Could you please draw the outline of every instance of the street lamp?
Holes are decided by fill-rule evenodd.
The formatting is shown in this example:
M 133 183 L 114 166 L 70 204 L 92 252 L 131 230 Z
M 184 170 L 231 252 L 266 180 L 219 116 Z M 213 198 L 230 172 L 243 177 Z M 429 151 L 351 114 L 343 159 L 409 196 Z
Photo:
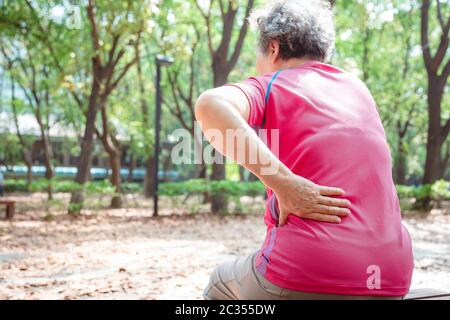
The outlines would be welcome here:
M 158 175 L 159 171 L 159 160 L 160 146 L 161 112 L 162 97 L 161 86 L 161 67 L 168 66 L 173 63 L 173 58 L 169 57 L 158 54 L 155 59 L 156 69 L 156 103 L 155 126 L 155 140 L 154 157 L 155 161 L 154 170 L 154 188 L 153 192 L 154 198 L 154 212 L 153 216 L 158 216 L 158 187 L 159 179 Z

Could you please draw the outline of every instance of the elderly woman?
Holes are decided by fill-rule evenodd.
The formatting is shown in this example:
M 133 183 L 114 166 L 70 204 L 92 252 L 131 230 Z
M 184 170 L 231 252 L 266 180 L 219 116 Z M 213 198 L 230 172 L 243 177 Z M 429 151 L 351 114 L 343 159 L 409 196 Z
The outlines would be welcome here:
M 365 85 L 353 75 L 326 63 L 334 44 L 334 27 L 330 8 L 319 1 L 290 1 L 274 1 L 253 13 L 251 19 L 259 31 L 259 45 L 256 62 L 258 76 L 249 78 L 243 82 L 206 91 L 199 98 L 196 105 L 196 116 L 206 136 L 217 150 L 253 172 L 266 185 L 268 197 L 265 215 L 267 234 L 260 250 L 253 254 L 222 265 L 215 269 L 204 293 L 205 299 L 401 299 L 409 290 L 413 267 L 411 240 L 407 231 L 402 225 L 399 204 L 391 173 L 391 159 L 383 127 L 374 100 Z M 267 146 L 252 129 L 256 127 L 279 131 L 275 138 L 268 133 Z M 240 139 L 244 142 L 233 148 L 226 146 Z M 217 140 L 217 131 L 221 132 L 225 138 Z M 250 161 L 248 155 L 256 155 L 258 160 Z M 237 134 L 227 135 L 227 130 L 233 130 Z M 277 170 L 263 170 L 269 167 Z

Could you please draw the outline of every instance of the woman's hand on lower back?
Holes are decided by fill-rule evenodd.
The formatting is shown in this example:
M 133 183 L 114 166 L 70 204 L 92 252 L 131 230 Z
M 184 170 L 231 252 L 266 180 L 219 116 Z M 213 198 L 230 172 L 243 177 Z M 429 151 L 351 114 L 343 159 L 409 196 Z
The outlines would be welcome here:
M 322 186 L 316 184 L 306 179 L 292 173 L 285 179 L 284 183 L 280 184 L 272 189 L 277 197 L 279 212 L 279 227 L 285 224 L 290 213 L 302 218 L 325 222 L 336 223 L 340 223 L 342 218 L 350 214 L 349 205 L 350 207 L 350 201 L 346 199 L 336 198 L 333 196 L 340 196 L 344 194 L 344 190 L 338 188 Z

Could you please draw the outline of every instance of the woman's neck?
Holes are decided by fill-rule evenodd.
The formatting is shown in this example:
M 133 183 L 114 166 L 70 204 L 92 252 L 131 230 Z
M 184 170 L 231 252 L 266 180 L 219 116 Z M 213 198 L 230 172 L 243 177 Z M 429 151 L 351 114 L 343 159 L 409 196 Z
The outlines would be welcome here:
M 280 65 L 279 69 L 286 69 L 295 68 L 300 66 L 306 63 L 311 61 L 315 61 L 315 60 L 308 57 L 303 57 L 305 58 L 292 58 L 288 60 L 284 61 L 281 62 Z

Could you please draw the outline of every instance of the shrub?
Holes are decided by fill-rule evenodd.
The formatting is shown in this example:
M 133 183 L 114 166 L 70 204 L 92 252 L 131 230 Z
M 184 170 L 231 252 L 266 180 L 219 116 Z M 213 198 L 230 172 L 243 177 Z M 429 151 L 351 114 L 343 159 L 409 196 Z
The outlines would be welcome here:
M 4 188 L 5 192 L 27 192 L 28 190 L 27 181 L 25 180 L 20 180 L 8 179 L 4 181 Z
M 136 194 L 142 192 L 143 186 L 142 188 L 142 184 L 136 183 L 128 183 L 128 182 L 122 184 L 122 191 L 123 193 L 132 194 Z
M 159 194 L 171 197 L 190 194 L 195 194 L 200 195 L 207 192 L 213 195 L 219 194 L 223 194 L 231 198 L 237 199 L 243 196 L 255 197 L 259 195 L 263 195 L 265 191 L 265 187 L 260 181 L 248 182 L 243 182 L 226 180 L 216 181 L 209 181 L 202 179 L 192 179 L 181 182 L 169 182 L 160 184 Z M 410 186 L 400 185 L 396 185 L 397 192 L 400 199 L 415 198 L 416 202 L 428 198 L 434 200 L 450 200 L 450 181 L 440 180 L 431 185 Z M 41 179 L 33 180 L 28 191 L 26 179 L 6 179 L 4 183 L 4 188 L 6 192 L 46 192 L 48 187 L 49 181 L 45 179 Z M 85 192 L 89 194 L 102 195 L 115 195 L 115 189 L 108 179 L 101 181 L 93 181 L 86 184 L 85 188 Z M 69 180 L 52 179 L 52 184 L 53 192 L 58 193 L 69 193 L 75 191 L 81 190 L 81 186 L 76 182 Z M 122 191 L 125 193 L 140 193 L 142 190 L 142 185 L 138 183 L 122 183 Z
M 26 180 L 19 180 L 9 179 L 5 181 L 5 191 L 8 192 L 46 192 L 48 188 L 50 182 L 46 179 L 38 179 L 31 182 L 29 190 L 27 190 L 27 184 Z M 101 181 L 95 181 L 87 183 L 85 187 L 86 192 L 93 194 L 110 194 L 115 192 L 114 188 L 108 180 Z M 51 181 L 52 187 L 54 193 L 69 193 L 75 191 L 81 190 L 81 185 L 73 181 L 69 180 L 61 180 L 55 179 Z
M 51 183 L 52 189 L 54 193 L 63 193 L 76 191 L 81 189 L 81 186 L 77 183 L 73 181 L 63 180 L 54 180 L 50 181 L 46 179 L 33 180 L 30 186 L 30 191 L 33 192 L 46 192 L 48 188 L 50 183 Z
M 175 196 L 187 194 L 200 194 L 207 192 L 213 195 L 224 194 L 229 197 L 238 197 L 246 195 L 252 197 L 263 194 L 265 189 L 263 184 L 258 181 L 252 182 L 241 182 L 225 180 L 217 181 L 208 181 L 201 179 L 193 179 L 188 181 L 180 182 L 162 183 L 159 192 L 160 195 L 171 196 Z
M 441 180 L 435 182 L 431 187 L 431 194 L 432 198 L 438 200 L 442 200 L 447 199 L 445 200 L 450 200 L 450 181 L 446 181 L 441 179 Z
M 417 186 L 410 186 L 398 185 L 396 186 L 398 195 L 400 199 L 409 198 L 415 198 L 417 203 L 426 199 L 437 200 L 450 200 L 450 181 L 440 180 L 433 184 L 429 184 Z
M 408 198 L 414 197 L 414 186 L 396 185 L 397 192 L 399 199 Z
M 116 192 L 115 188 L 111 183 L 109 180 L 105 179 L 106 180 L 88 182 L 85 187 L 85 193 L 92 195 L 110 195 L 112 196 L 116 194 Z

